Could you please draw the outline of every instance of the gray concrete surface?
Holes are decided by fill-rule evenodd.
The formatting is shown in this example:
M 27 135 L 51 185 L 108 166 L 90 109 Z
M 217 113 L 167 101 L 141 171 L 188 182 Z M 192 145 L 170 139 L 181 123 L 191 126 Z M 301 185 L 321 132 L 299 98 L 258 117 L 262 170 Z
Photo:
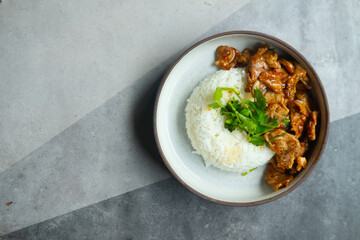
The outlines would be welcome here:
M 306 239 L 313 239 L 323 234 L 324 239 L 352 239 L 358 231 L 353 227 L 359 224 L 358 209 L 354 204 L 359 202 L 359 179 L 355 173 L 360 170 L 355 158 L 357 151 L 356 127 L 359 120 L 358 116 L 347 117 L 360 112 L 359 71 L 360 1 L 290 1 L 253 1 L 242 7 L 242 1 L 230 9 L 221 7 L 214 1 L 193 5 L 188 1 L 174 12 L 161 13 L 171 5 L 159 5 L 159 14 L 150 14 L 155 9 L 138 6 L 138 11 L 147 16 L 142 21 L 154 18 L 157 25 L 145 25 L 156 28 L 156 32 L 143 32 L 153 43 L 160 42 L 167 46 L 157 58 L 143 58 L 144 73 L 126 75 L 128 68 L 135 67 L 139 57 L 148 57 L 157 50 L 156 46 L 135 53 L 136 57 L 127 64 L 120 64 L 123 54 L 116 44 L 119 37 L 124 39 L 124 45 L 137 46 L 142 43 L 129 41 L 140 33 L 122 32 L 120 12 L 131 7 L 136 2 L 89 1 L 34 1 L 4 0 L 0 6 L 0 235 L 26 228 L 3 239 L 61 239 L 91 236 L 118 236 L 138 238 L 169 236 L 172 229 L 177 233 L 176 238 L 196 236 L 216 228 L 220 236 L 235 236 L 244 233 L 244 238 L 251 239 L 250 235 L 278 230 L 270 236 L 275 238 L 299 235 Z M 330 145 L 312 177 L 322 182 L 322 185 L 309 181 L 289 196 L 267 206 L 237 209 L 218 206 L 201 200 L 189 193 L 172 179 L 163 181 L 170 176 L 160 160 L 153 141 L 151 125 L 152 107 L 155 92 L 163 73 L 185 47 L 204 37 L 227 30 L 253 30 L 267 33 L 287 41 L 307 57 L 320 75 L 328 95 L 332 121 L 342 119 L 333 124 L 331 138 L 342 141 L 331 144 L 343 144 L 331 150 Z M 295 215 L 301 215 L 300 219 L 280 218 L 281 204 Z M 222 224 L 224 216 L 234 212 L 227 225 Z M 215 8 L 203 11 L 200 15 L 192 13 L 204 8 Z M 198 230 L 191 223 L 192 219 L 201 226 Z M 209 225 L 201 225 L 202 219 L 209 219 Z M 285 229 L 281 227 L 288 222 L 294 223 Z M 263 216 L 272 214 L 277 221 Z M 10 207 L 4 204 L 9 201 L 15 201 Z M 104 219 L 104 224 L 97 223 L 98 219 Z M 319 232 L 313 230 L 319 224 Z M 223 16 L 213 17 L 215 13 Z M 163 206 L 156 205 L 159 200 Z M 95 203 L 112 198 L 99 204 Z M 329 165 L 327 158 L 332 159 Z
M 78 1 L 66 0 L 4 0 L 0 6 L 0 129 L 0 172 L 9 167 L 96 108 L 147 73 L 204 33 L 211 27 L 229 16 L 249 0 L 226 0 L 208 5 L 201 1 L 184 0 L 180 5 L 175 1 L 162 1 L 157 4 L 152 4 L 147 1 L 82 0 Z M 177 24 L 180 18 L 184 28 Z
M 292 193 L 276 201 L 263 205 L 253 207 L 241 208 L 222 206 L 207 201 L 191 193 L 173 178 L 115 197 L 93 205 L 10 234 L 2 238 L 3 240 L 28 239 L 56 239 L 60 240 L 83 239 L 245 239 L 249 240 L 286 239 L 315 239 L 319 240 L 340 239 L 358 239 L 360 220 L 360 209 L 358 205 L 360 201 L 360 194 L 359 190 L 360 178 L 359 174 L 360 164 L 358 160 L 360 140 L 357 136 L 360 131 L 350 127 L 360 125 L 360 113 L 356 115 L 331 123 L 329 142 L 321 160 L 308 179 Z

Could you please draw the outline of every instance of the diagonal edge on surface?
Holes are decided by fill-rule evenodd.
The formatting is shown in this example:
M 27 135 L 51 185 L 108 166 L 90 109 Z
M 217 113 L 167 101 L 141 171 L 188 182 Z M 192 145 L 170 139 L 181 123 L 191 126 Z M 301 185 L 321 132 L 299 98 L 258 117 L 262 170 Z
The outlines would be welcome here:
M 245 4 L 249 0 L 227 0 L 221 3 L 214 2 L 210 7 L 203 2 L 183 1 L 181 5 L 176 5 L 171 1 L 162 1 L 160 6 L 146 2 L 123 1 L 119 2 L 110 0 L 96 1 L 67 1 L 46 0 L 14 1 L 3 1 L 0 7 L 0 79 L 0 116 L 2 120 L 0 124 L 0 172 L 12 165 L 93 110 L 125 88 L 190 42 Z M 182 24 L 182 31 L 177 30 L 179 19 Z
M 145 239 L 151 236 L 156 239 L 173 237 L 195 239 L 212 237 L 216 239 L 229 238 L 242 236 L 248 239 L 269 239 L 290 238 L 295 235 L 304 238 L 329 239 L 333 238 L 354 239 L 357 235 L 357 227 L 359 223 L 357 203 L 360 198 L 360 193 L 353 190 L 360 182 L 357 172 L 360 166 L 354 153 L 359 142 L 349 125 L 356 125 L 360 120 L 360 113 L 339 121 L 332 122 L 328 145 L 322 159 L 312 174 L 303 185 L 287 196 L 274 202 L 254 207 L 242 208 L 231 207 L 214 204 L 199 197 L 187 190 L 173 178 L 161 181 L 133 191 L 120 195 L 37 224 L 7 235 L 2 239 L 46 239 L 50 237 L 54 239 L 125 238 Z M 274 231 L 279 222 L 283 222 L 284 231 Z M 348 137 L 355 144 L 348 144 Z M 282 214 L 285 208 L 289 214 Z M 338 159 L 347 159 L 339 163 Z

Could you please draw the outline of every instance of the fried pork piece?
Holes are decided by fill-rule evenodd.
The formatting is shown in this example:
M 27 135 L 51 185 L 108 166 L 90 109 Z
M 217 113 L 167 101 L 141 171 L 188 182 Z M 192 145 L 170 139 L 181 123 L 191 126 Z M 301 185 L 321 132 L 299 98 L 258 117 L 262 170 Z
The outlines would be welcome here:
M 251 50 L 248 48 L 247 48 L 243 50 L 243 53 L 242 51 L 238 59 L 238 62 L 242 64 L 248 64 L 250 59 L 251 54 Z
M 288 173 L 292 175 L 296 174 L 306 167 L 307 161 L 305 157 L 296 157 L 296 160 L 293 166 L 293 167 Z
M 305 157 L 297 157 L 296 160 L 296 171 L 298 171 L 298 172 L 302 170 L 304 167 L 305 169 L 305 167 L 307 163 L 307 161 Z
M 276 167 L 284 169 L 291 169 L 294 163 L 294 158 L 298 156 L 301 150 L 301 146 L 299 141 L 294 135 L 290 134 L 285 131 L 281 129 L 276 129 L 269 132 L 264 135 L 265 140 L 267 141 L 271 150 L 277 153 L 276 158 Z
M 299 77 L 299 79 L 302 79 L 308 81 L 306 74 L 306 71 L 302 68 L 295 68 L 294 72 L 292 73 L 295 75 Z M 298 65 L 296 66 L 300 66 L 302 65 Z
M 294 64 L 296 68 L 297 69 L 305 71 L 305 74 L 302 74 L 300 79 L 299 77 L 299 79 L 302 84 L 301 83 L 302 87 L 304 87 L 309 90 L 311 89 L 311 86 L 309 84 L 309 80 L 306 74 L 306 72 L 304 68 L 299 64 L 296 61 L 295 64 Z
M 262 72 L 259 76 L 259 80 L 265 84 L 271 89 L 275 92 L 280 93 L 278 92 L 282 92 L 283 86 L 282 82 L 282 78 L 286 77 L 287 76 L 286 72 L 281 70 L 282 69 L 272 69 L 274 70 L 266 71 Z
M 299 78 L 298 76 L 293 74 L 288 76 L 286 82 L 286 86 L 284 90 L 285 97 L 290 100 L 293 100 L 295 98 L 296 88 L 297 84 L 299 80 Z
M 294 151 L 284 151 L 279 154 L 277 154 L 275 160 L 276 158 L 276 165 L 277 167 L 285 170 L 286 169 L 291 169 L 293 166 L 296 155 Z
M 295 95 L 295 98 L 300 101 L 304 104 L 306 108 L 308 113 L 310 113 L 311 112 L 310 107 L 310 100 L 309 96 L 307 92 L 303 90 L 299 90 L 298 86 L 297 89 L 297 91 Z
M 276 52 L 271 50 L 267 50 L 269 51 L 266 51 L 263 55 L 264 58 L 266 63 L 267 63 L 270 68 L 279 69 L 281 68 L 281 66 L 279 62 L 278 61 L 278 56 Z
M 295 94 L 297 90 L 297 83 L 298 83 L 300 79 L 302 82 L 307 84 L 308 80 L 307 75 L 306 77 L 306 72 L 305 70 L 296 68 L 293 73 L 292 75 L 288 76 L 287 80 L 286 81 L 286 86 L 284 90 L 285 96 L 287 98 L 291 100 L 292 100 L 295 98 Z
M 300 143 L 300 148 L 298 154 L 298 156 L 303 156 L 304 154 L 308 149 L 309 148 L 308 139 L 305 139 L 304 141 Z
M 215 61 L 215 65 L 222 67 L 223 70 L 228 70 L 233 67 L 236 67 L 240 56 L 240 52 L 236 49 L 232 47 L 226 46 L 219 46 L 217 49 L 217 53 L 218 59 L 219 60 Z
M 302 91 L 311 90 L 312 87 L 306 82 L 300 81 L 299 81 L 296 86 L 297 90 L 298 91 Z
M 312 87 L 309 85 L 308 81 L 308 77 L 305 75 L 304 77 L 299 79 L 301 83 L 302 86 L 306 88 L 304 89 L 311 90 Z
M 259 90 L 263 91 L 267 89 L 267 86 L 263 83 L 258 80 L 256 80 L 254 84 L 252 86 L 250 90 L 251 90 L 251 94 L 254 95 L 254 90 L 257 89 L 261 89 Z
M 239 62 L 241 64 L 248 64 L 251 55 L 251 51 L 248 47 L 242 52 L 241 53 L 236 49 L 232 47 L 226 46 L 219 46 L 217 49 L 217 53 L 218 59 L 219 60 L 215 61 L 215 65 L 222 67 L 223 70 L 229 70 L 230 68 L 237 67 L 238 67 Z
M 284 97 L 284 93 L 282 92 L 277 93 L 273 91 L 269 90 L 264 94 L 265 99 L 266 97 L 267 105 L 269 105 L 273 103 L 279 103 L 284 106 L 286 106 L 285 98 Z
M 291 126 L 291 130 L 295 133 L 295 137 L 298 138 L 301 136 L 304 129 L 304 125 L 307 118 L 309 114 L 307 106 L 301 101 L 299 100 L 293 100 L 288 103 L 289 108 L 290 112 L 290 116 L 291 120 L 290 124 Z
M 317 123 L 318 113 L 317 111 L 312 111 L 310 115 L 310 119 L 308 123 L 308 136 L 309 140 L 314 141 L 316 138 L 316 127 Z
M 266 172 L 265 179 L 272 188 L 275 192 L 276 191 L 281 188 L 286 187 L 287 187 L 294 178 L 293 176 L 288 174 L 277 171 L 273 164 L 269 163 L 267 166 Z
M 287 107 L 287 102 L 285 98 L 283 92 L 276 93 L 273 91 L 269 90 L 264 94 L 265 100 L 266 98 L 268 109 L 267 107 L 266 113 L 267 117 L 274 118 L 276 118 L 280 124 L 278 128 L 284 128 L 287 126 L 286 125 L 283 120 L 288 117 L 289 111 Z
M 284 122 L 282 121 L 287 117 L 289 113 L 289 109 L 283 104 L 280 102 L 277 102 L 269 104 L 266 110 L 266 113 L 267 117 L 272 118 L 276 118 L 280 124 L 279 127 L 280 128 L 285 128 L 286 126 Z
M 309 82 L 307 75 L 306 76 L 307 72 L 300 66 L 302 65 L 297 64 L 298 67 L 301 67 L 299 68 L 295 68 L 295 71 L 294 69 L 293 75 L 295 75 L 298 79 L 299 80 L 304 84 L 307 89 L 311 89 L 311 88 L 308 84 L 308 80 Z
M 247 72 L 248 84 L 246 87 L 246 91 L 250 92 L 252 89 L 253 84 L 255 83 L 261 73 L 270 69 L 264 58 L 262 54 L 263 54 L 268 50 L 269 46 L 268 45 L 264 45 L 258 49 L 257 53 L 250 57 L 248 66 L 247 67 Z
M 282 83 L 280 79 L 273 76 L 272 71 L 265 71 L 267 72 L 262 72 L 259 77 L 259 80 L 265 84 L 271 89 L 275 92 L 281 92 L 282 90 Z
M 265 52 L 269 50 L 269 45 L 267 44 L 262 44 L 258 49 L 256 54 L 263 55 Z
M 284 59 L 280 59 L 279 62 L 280 64 L 284 66 L 289 73 L 292 74 L 294 73 L 295 67 L 292 63 Z
M 280 77 L 281 75 L 280 79 L 281 77 L 281 81 L 284 85 L 283 88 L 285 87 L 285 83 L 289 74 L 284 68 L 281 68 L 277 69 L 273 69 L 278 72 L 277 73 Z
M 278 171 L 282 173 L 285 173 L 286 171 L 286 169 L 285 168 L 281 168 L 277 166 L 276 156 L 274 156 L 270 159 L 269 163 L 271 163 L 274 168 Z

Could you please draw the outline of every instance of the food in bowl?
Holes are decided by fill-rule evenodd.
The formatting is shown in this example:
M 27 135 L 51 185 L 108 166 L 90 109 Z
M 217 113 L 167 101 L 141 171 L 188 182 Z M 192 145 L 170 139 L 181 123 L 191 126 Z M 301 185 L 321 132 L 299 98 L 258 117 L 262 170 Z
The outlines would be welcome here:
M 232 47 L 220 45 L 217 49 L 217 59 L 214 64 L 223 68 L 204 80 L 192 92 L 185 110 L 187 132 L 195 151 L 203 157 L 206 166 L 212 165 L 223 170 L 236 171 L 245 174 L 267 163 L 265 179 L 270 185 L 274 191 L 287 186 L 294 178 L 307 164 L 305 154 L 309 147 L 309 142 L 316 140 L 316 128 L 318 116 L 310 91 L 311 87 L 306 72 L 298 63 L 283 58 L 279 59 L 276 50 L 263 43 L 253 55 L 249 47 L 242 52 Z
M 186 126 L 188 135 L 196 152 L 202 156 L 206 166 L 214 166 L 223 170 L 243 172 L 243 173 L 267 163 L 275 153 L 265 146 L 256 146 L 250 143 L 247 139 L 247 133 L 239 131 L 230 131 L 224 127 L 224 117 L 220 113 L 220 109 L 211 108 L 208 105 L 213 102 L 213 94 L 219 86 L 232 88 L 239 87 L 240 96 L 245 99 L 252 98 L 251 94 L 245 91 L 247 82 L 245 69 L 241 68 L 233 68 L 229 70 L 219 70 L 202 81 L 193 91 L 189 99 L 186 108 Z M 235 92 L 225 91 L 221 101 L 224 103 L 235 96 Z

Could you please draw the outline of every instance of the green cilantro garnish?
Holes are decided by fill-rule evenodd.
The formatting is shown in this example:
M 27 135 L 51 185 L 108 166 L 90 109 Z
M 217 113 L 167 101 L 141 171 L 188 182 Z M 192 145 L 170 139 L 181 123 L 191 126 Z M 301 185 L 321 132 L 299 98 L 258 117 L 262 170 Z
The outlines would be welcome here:
M 259 109 L 264 112 L 266 111 L 266 99 L 263 95 L 261 91 L 259 89 L 255 89 L 254 94 L 254 100 L 255 100 L 254 102 Z
M 287 118 L 285 114 L 280 114 L 285 118 L 280 122 L 283 122 L 285 126 L 285 128 L 287 128 L 290 122 L 290 119 Z
M 248 171 L 251 172 L 257 169 L 259 167 L 256 167 L 250 170 Z
M 272 51 L 272 52 L 276 52 L 276 49 L 273 47 L 268 49 Z
M 253 171 L 257 169 L 259 167 L 255 167 L 255 168 L 249 170 L 249 172 L 246 172 L 242 173 L 242 176 L 244 176 Z
M 253 135 L 255 136 L 250 137 L 249 143 L 250 141 L 253 145 L 260 146 L 261 146 L 266 142 L 264 138 L 261 136 Z
M 227 88 L 217 88 L 213 96 L 214 103 L 208 105 L 209 107 L 214 108 L 220 108 L 220 114 L 225 116 L 225 128 L 232 132 L 236 129 L 240 131 L 246 131 L 248 135 L 247 139 L 251 143 L 257 146 L 263 146 L 266 142 L 262 135 L 278 127 L 279 124 L 276 118 L 268 118 L 266 115 L 266 100 L 263 94 L 259 89 L 255 89 L 253 95 L 254 101 L 247 100 L 246 102 L 239 96 L 240 92 L 233 88 Z M 225 107 L 221 102 L 223 95 L 222 91 L 230 91 L 235 93 L 239 100 L 233 98 L 226 103 Z

